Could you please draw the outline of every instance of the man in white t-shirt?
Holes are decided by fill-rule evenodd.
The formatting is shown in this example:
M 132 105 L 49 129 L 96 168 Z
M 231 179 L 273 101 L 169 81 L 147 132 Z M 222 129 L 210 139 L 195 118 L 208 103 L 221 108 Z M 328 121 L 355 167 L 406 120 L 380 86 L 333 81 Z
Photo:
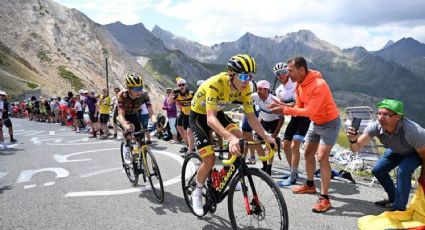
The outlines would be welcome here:
M 2 146 L 3 150 L 7 150 L 8 148 L 8 147 L 4 141 L 3 132 L 2 128 L 3 126 L 2 116 L 5 109 L 4 108 L 4 104 L 2 98 L 2 97 L 7 94 L 5 92 L 0 90 L 0 145 Z
M 258 105 L 260 113 L 260 118 L 261 118 L 260 122 L 262 126 L 266 132 L 270 133 L 273 138 L 277 137 L 284 122 L 284 116 L 282 115 L 273 114 L 268 108 L 268 107 L 274 100 L 278 100 L 278 98 L 270 93 L 270 83 L 266 80 L 260 80 L 257 84 L 257 92 L 252 94 L 252 98 L 254 103 Z M 263 169 L 267 174 L 271 175 L 271 171 L 273 160 L 272 158 L 267 162 L 263 162 Z M 262 148 L 259 148 L 259 155 L 264 155 L 264 152 Z M 258 139 L 262 139 L 258 134 L 257 137 Z
M 74 122 L 76 123 L 74 124 L 76 128 L 76 133 L 80 133 L 80 129 L 81 125 L 80 123 L 83 121 L 84 117 L 83 109 L 82 107 L 81 100 L 80 100 L 77 95 L 77 99 L 74 106 L 74 110 L 76 113 L 76 118 Z

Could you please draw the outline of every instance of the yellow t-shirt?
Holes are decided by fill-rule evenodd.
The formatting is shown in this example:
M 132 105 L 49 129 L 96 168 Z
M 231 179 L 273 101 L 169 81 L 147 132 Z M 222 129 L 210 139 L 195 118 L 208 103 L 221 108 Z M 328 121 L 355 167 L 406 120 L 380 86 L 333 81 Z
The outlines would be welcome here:
M 219 74 L 211 77 L 205 81 L 197 91 L 194 96 L 192 100 L 191 109 L 195 112 L 201 114 L 206 114 L 206 110 L 212 110 L 219 111 L 223 110 L 226 106 L 230 104 L 234 101 L 241 101 L 243 105 L 244 111 L 246 113 L 253 113 L 254 111 L 251 95 L 252 92 L 250 83 L 249 85 L 241 91 L 237 90 L 231 90 L 231 85 L 230 78 L 226 72 L 223 72 Z
M 181 106 L 181 112 L 187 115 L 191 114 L 190 113 L 191 105 L 191 101 L 193 97 L 193 93 L 192 91 L 188 91 L 188 92 L 183 95 L 182 95 L 179 93 L 175 98 L 179 103 Z
M 101 95 L 100 98 L 99 102 L 100 108 L 100 109 L 99 113 L 102 114 L 109 114 L 110 108 L 110 97 L 108 96 L 103 99 L 103 95 Z

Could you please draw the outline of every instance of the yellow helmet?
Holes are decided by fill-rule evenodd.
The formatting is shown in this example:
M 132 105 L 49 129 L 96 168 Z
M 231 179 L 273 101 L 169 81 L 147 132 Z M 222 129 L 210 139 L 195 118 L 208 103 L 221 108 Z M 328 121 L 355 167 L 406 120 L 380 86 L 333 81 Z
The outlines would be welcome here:
M 238 73 L 255 73 L 256 71 L 256 64 L 255 59 L 246 54 L 239 54 L 230 58 L 228 62 L 227 66 L 233 70 Z
M 129 73 L 126 77 L 126 84 L 128 88 L 132 88 L 141 87 L 143 86 L 143 82 L 142 77 L 135 73 Z

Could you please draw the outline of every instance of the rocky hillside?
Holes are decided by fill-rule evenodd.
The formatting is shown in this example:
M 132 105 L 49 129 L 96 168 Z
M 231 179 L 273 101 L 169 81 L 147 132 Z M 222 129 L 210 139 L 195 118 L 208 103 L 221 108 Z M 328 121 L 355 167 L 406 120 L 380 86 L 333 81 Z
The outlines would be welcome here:
M 82 88 L 99 90 L 106 87 L 105 72 L 105 50 L 109 55 L 109 87 L 122 86 L 124 75 L 130 71 L 135 71 L 143 74 L 148 88 L 156 95 L 162 94 L 162 85 L 152 78 L 150 74 L 139 65 L 134 57 L 126 52 L 104 27 L 92 21 L 86 16 L 77 10 L 64 7 L 51 0 L 37 0 L 19 1 L 5 0 L 0 2 L 0 77 L 1 81 L 0 87 L 11 92 L 18 92 L 35 86 L 26 83 L 17 85 L 13 83 L 17 79 L 11 77 L 12 75 L 24 80 L 32 81 L 40 86 L 43 94 L 50 95 L 54 94 L 63 95 L 68 91 Z

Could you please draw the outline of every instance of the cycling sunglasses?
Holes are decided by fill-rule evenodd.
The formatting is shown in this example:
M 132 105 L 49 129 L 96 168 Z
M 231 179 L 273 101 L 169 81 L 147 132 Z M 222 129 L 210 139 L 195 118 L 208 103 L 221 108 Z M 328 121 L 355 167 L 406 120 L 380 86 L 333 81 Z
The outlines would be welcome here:
M 285 76 L 289 75 L 287 71 L 278 71 L 280 72 L 276 72 L 275 76 L 277 77 L 281 76 Z
M 134 87 L 136 88 L 131 88 L 131 90 L 137 92 L 141 92 L 143 89 L 143 87 Z
M 254 74 L 252 73 L 239 73 L 238 75 L 238 79 L 244 82 L 249 81 L 250 81 L 254 78 Z

